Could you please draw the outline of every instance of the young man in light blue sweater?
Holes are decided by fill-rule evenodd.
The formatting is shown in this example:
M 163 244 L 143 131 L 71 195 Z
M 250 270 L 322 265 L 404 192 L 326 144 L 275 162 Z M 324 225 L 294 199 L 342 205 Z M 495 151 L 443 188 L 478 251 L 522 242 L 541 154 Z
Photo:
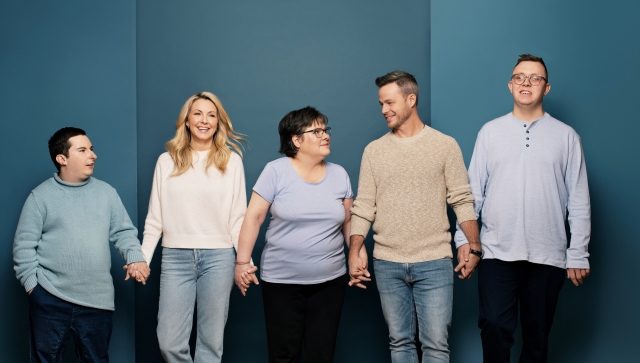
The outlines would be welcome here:
M 482 219 L 481 239 L 484 256 L 478 267 L 480 310 L 480 323 L 484 363 L 509 362 L 519 304 L 523 343 L 520 363 L 547 362 L 548 339 L 559 294 L 566 275 L 577 287 L 590 272 L 588 247 L 590 236 L 590 202 L 585 163 L 580 136 L 571 128 L 543 111 L 543 98 L 550 90 L 546 66 L 541 58 L 524 53 L 517 62 L 508 85 L 514 100 L 513 112 L 485 124 L 479 132 L 469 170 L 470 185 L 475 199 L 475 211 Z M 454 238 L 458 247 L 468 242 L 459 229 Z M 571 239 L 569 246 L 565 229 L 565 220 L 570 225 Z
M 144 284 L 150 272 L 141 251 L 137 233 L 115 189 L 103 182 L 92 177 L 96 156 L 90 141 L 82 129 L 67 127 L 57 131 L 49 141 L 49 152 L 58 172 L 34 189 L 25 202 L 15 235 L 13 252 L 16 275 L 28 294 L 30 310 L 30 338 L 31 362 L 60 362 L 68 341 L 73 334 L 78 356 L 82 362 L 108 362 L 108 349 L 112 326 L 112 315 L 114 308 L 114 288 L 110 272 L 111 262 L 109 242 L 113 243 L 126 263 L 126 279 L 133 278 Z

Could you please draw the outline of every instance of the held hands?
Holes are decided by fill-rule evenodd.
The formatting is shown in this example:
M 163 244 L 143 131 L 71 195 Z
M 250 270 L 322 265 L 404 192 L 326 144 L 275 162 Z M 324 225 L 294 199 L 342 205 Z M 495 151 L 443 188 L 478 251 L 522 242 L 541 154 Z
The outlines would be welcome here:
M 460 272 L 459 278 L 466 280 L 470 279 L 477 266 L 480 261 L 480 257 L 469 253 L 470 247 L 468 243 L 459 247 L 457 256 L 458 264 L 453 271 Z
M 126 270 L 126 275 L 125 280 L 132 278 L 141 283 L 145 285 L 148 278 L 150 274 L 150 268 L 146 262 L 135 262 L 124 266 L 123 269 Z
M 583 280 L 590 274 L 590 269 L 568 268 L 567 269 L 567 278 L 571 280 L 575 286 L 578 286 L 584 282 Z
M 350 280 L 348 284 L 350 286 L 355 286 L 364 289 L 367 287 L 362 283 L 371 281 L 370 276 L 368 269 L 368 256 L 364 244 L 357 255 L 359 256 L 353 256 L 349 253 L 349 270 Z
M 258 279 L 256 275 L 257 267 L 253 265 L 245 264 L 237 264 L 235 270 L 234 277 L 235 283 L 238 287 L 243 296 L 246 296 L 247 290 L 252 282 L 256 285 L 260 285 Z

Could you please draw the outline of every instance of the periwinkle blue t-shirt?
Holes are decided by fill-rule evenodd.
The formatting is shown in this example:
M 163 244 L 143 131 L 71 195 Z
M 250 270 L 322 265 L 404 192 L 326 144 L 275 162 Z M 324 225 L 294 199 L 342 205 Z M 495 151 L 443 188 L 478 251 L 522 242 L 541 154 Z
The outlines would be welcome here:
M 324 179 L 317 183 L 310 183 L 301 178 L 294 169 L 289 158 L 283 157 L 267 164 L 255 185 L 253 190 L 271 204 L 270 210 L 271 218 L 266 234 L 266 243 L 261 260 L 261 278 L 265 281 L 275 283 L 300 284 L 315 284 L 325 282 L 339 277 L 346 273 L 346 265 L 343 250 L 344 240 L 341 229 L 345 218 L 343 199 L 353 198 L 350 180 L 346 171 L 341 166 L 326 161 L 326 174 Z

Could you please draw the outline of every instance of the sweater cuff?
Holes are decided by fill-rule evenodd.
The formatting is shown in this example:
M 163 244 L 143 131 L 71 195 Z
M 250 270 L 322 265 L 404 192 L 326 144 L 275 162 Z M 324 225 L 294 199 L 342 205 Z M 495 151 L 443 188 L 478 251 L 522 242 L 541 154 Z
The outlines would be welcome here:
M 351 219 L 350 232 L 350 236 L 357 235 L 362 235 L 365 239 L 372 223 L 358 216 L 352 215 Z
M 37 280 L 37 274 L 32 274 L 25 280 L 24 285 L 25 291 L 28 292 L 35 288 L 35 285 L 36 287 L 38 283 Z
M 143 255 L 141 251 L 128 251 L 126 257 L 126 264 L 128 265 L 135 262 L 146 262 L 146 260 Z
M 472 203 L 465 203 L 465 204 L 458 206 L 454 209 L 454 211 L 456 215 L 458 223 L 460 224 L 467 221 L 473 220 L 477 220 L 477 219 L 474 208 L 474 204 Z

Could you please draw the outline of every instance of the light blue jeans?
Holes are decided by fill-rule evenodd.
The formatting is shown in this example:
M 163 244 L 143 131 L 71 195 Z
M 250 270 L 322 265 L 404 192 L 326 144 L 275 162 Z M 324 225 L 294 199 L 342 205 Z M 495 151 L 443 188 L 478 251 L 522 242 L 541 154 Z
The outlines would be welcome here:
M 185 249 L 163 248 L 162 257 L 157 335 L 162 355 L 166 362 L 172 363 L 193 362 L 200 363 L 220 362 L 223 351 L 223 338 L 228 312 L 230 293 L 234 283 L 235 253 L 233 248 L 223 249 Z M 189 339 L 192 329 L 194 307 L 197 303 L 197 336 L 194 360 L 190 354 Z
M 414 339 L 416 335 L 416 325 L 418 326 L 419 338 L 422 349 L 422 363 L 443 362 L 449 362 L 448 335 L 452 317 L 453 291 L 453 268 L 451 259 L 446 258 L 437 260 L 417 263 L 398 263 L 374 259 L 373 263 L 376 281 L 380 296 L 383 313 L 389 330 L 391 357 L 393 363 L 418 363 L 418 356 Z

